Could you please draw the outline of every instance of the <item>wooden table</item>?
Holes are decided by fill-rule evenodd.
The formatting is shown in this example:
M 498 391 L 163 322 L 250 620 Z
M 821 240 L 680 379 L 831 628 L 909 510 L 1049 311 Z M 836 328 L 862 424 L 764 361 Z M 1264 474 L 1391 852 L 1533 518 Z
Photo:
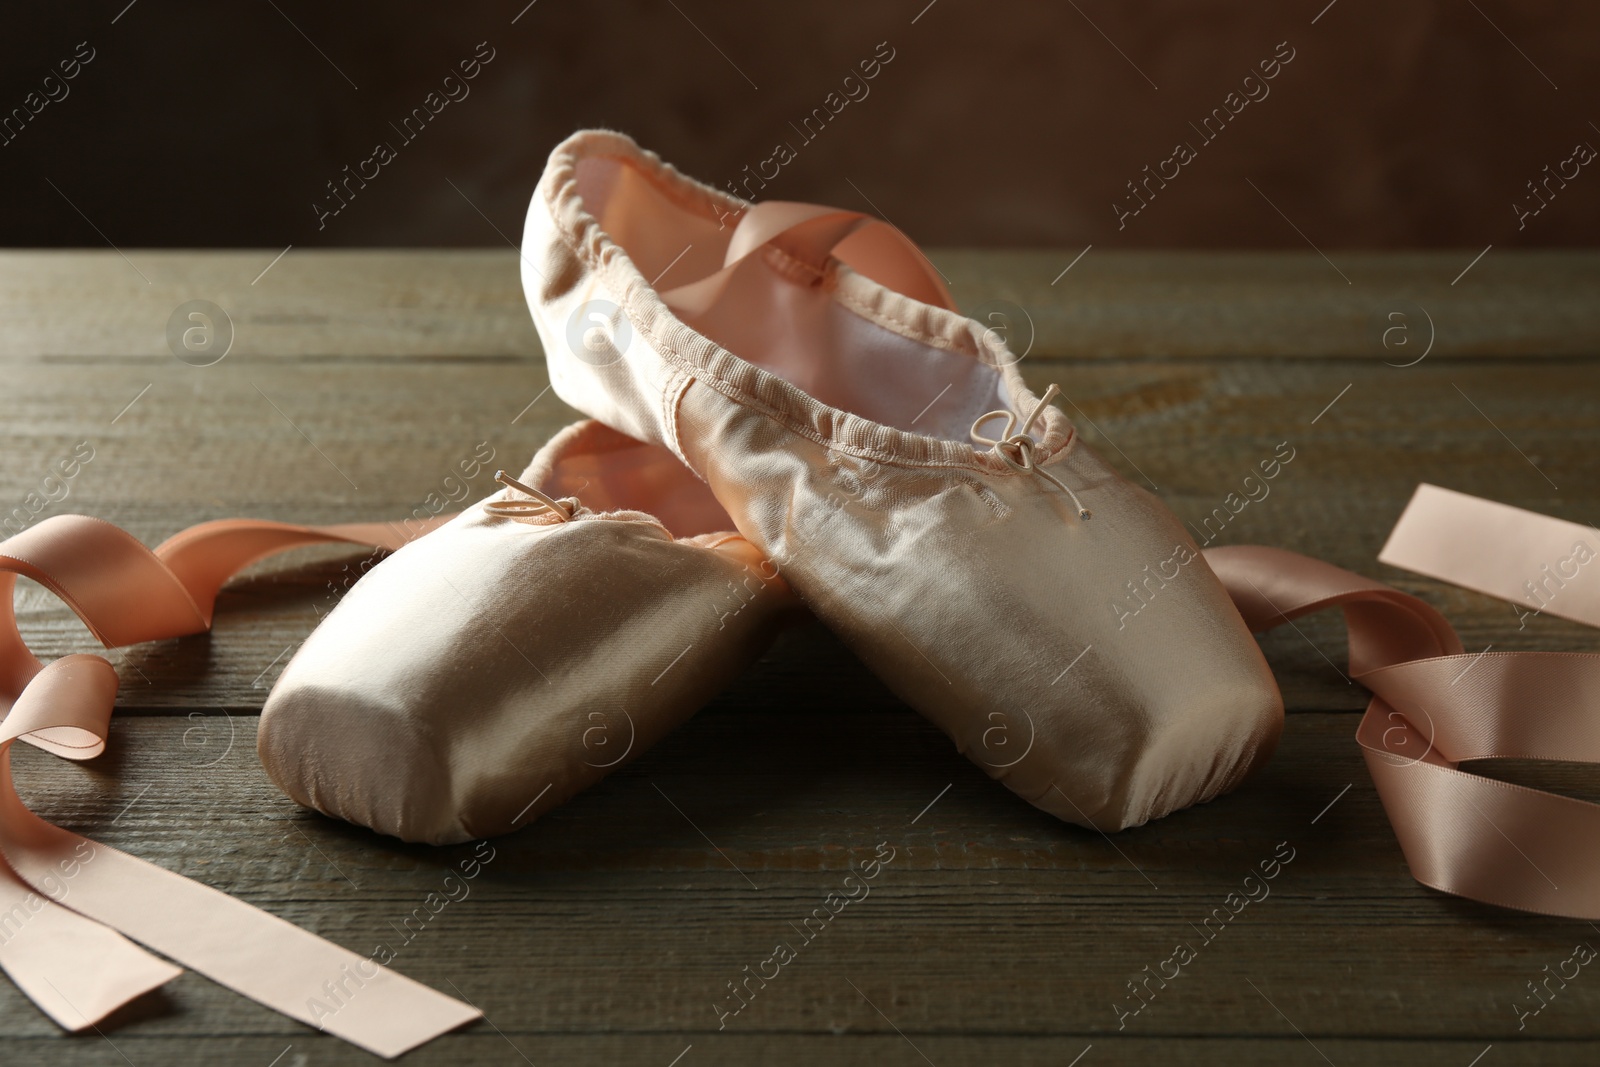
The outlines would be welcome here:
M 397 969 L 481 1006 L 489 1020 L 412 1053 L 413 1064 L 1082 1064 L 1128 1063 L 1505 1065 L 1595 1062 L 1600 1053 L 1600 974 L 1582 973 L 1519 1032 L 1514 1004 L 1581 941 L 1600 946 L 1595 926 L 1492 909 L 1421 888 L 1410 877 L 1352 740 L 1363 692 L 1343 679 L 1343 624 L 1322 616 L 1265 639 L 1292 713 L 1277 758 L 1235 794 L 1111 839 L 1051 820 L 985 777 L 816 625 L 794 630 L 738 684 L 664 744 L 571 804 L 506 840 L 475 884 L 399 949 Z M 1198 521 L 1285 440 L 1296 459 L 1221 540 L 1288 545 L 1421 593 L 1456 621 L 1468 648 L 1592 650 L 1595 633 L 1545 616 L 1520 629 L 1509 605 L 1378 566 L 1374 555 L 1416 483 L 1425 480 L 1586 523 L 1600 520 L 1599 255 L 1491 251 L 1457 279 L 1474 253 L 1396 255 L 1136 255 L 1094 251 L 1061 275 L 1076 252 L 936 252 L 964 308 L 1004 311 L 1032 383 L 1060 382 L 1069 415 L 1127 476 L 1153 484 L 1180 516 Z M 0 255 L 0 511 L 24 502 L 56 459 L 88 441 L 94 457 L 46 509 L 104 516 L 152 542 L 189 523 L 236 514 L 313 523 L 409 515 L 481 441 L 513 468 L 573 415 L 550 394 L 510 252 L 291 252 L 264 272 L 275 254 L 125 251 Z M 315 549 L 259 567 L 224 592 L 214 634 L 115 651 L 124 686 L 107 756 L 74 766 L 25 747 L 15 758 L 21 789 L 42 816 L 235 894 L 364 954 L 386 942 L 469 849 L 411 848 L 296 808 L 267 781 L 254 754 L 255 714 L 279 670 L 336 596 L 352 557 Z M 0 981 L 0 1063 L 323 1065 L 370 1059 L 187 973 L 95 1033 L 70 1038 Z M 1280 841 L 1296 853 L 1283 875 L 1122 1031 L 1117 1023 L 1128 980 L 1167 957 Z M 896 851 L 867 899 L 848 908 L 721 1031 L 717 1005 L 881 841 Z M 227 357 L 203 368 L 175 360 L 165 339 L 169 315 L 191 299 L 221 305 L 235 331 Z M 84 628 L 35 585 L 17 596 L 25 636 L 46 657 L 96 648 Z M 1567 767 L 1517 767 L 1494 772 L 1588 796 L 1595 780 Z

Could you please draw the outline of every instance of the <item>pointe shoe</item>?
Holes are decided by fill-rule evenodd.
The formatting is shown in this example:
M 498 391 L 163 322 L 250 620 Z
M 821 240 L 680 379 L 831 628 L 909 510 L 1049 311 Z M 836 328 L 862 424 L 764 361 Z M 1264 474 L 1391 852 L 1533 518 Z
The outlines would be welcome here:
M 958 312 L 929 263 L 893 228 L 855 213 L 786 203 L 748 204 L 686 178 L 621 135 L 586 131 L 557 147 L 532 201 L 523 242 L 523 280 L 557 394 L 574 407 L 639 439 L 660 443 L 706 481 L 743 535 L 778 565 L 796 592 L 900 697 L 938 724 L 976 764 L 1033 804 L 1067 821 L 1108 831 L 1135 825 L 1232 789 L 1273 750 L 1282 725 L 1282 699 L 1256 643 L 1182 525 L 1156 497 L 1125 481 L 1081 440 L 1063 412 L 1029 389 L 1001 340 Z
M 260 717 L 258 749 L 269 776 L 296 802 L 407 841 L 443 844 L 506 833 L 526 824 L 637 756 L 710 700 L 763 652 L 797 604 L 774 568 L 739 534 L 707 488 L 664 449 L 627 438 L 596 422 L 582 422 L 559 432 L 506 488 L 394 553 L 361 578 L 299 649 L 274 687 Z

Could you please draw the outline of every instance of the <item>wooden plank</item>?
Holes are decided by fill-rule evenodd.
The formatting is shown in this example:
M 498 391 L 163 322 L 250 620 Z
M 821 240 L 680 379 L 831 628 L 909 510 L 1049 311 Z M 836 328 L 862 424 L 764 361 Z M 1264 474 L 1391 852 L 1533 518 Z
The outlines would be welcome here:
M 827 1064 L 831 1067 L 909 1067 L 1002 1064 L 1017 1067 L 1079 1067 L 1173 1063 L 1203 1067 L 1316 1067 L 1327 1062 L 1338 1064 L 1405 1064 L 1409 1067 L 1465 1067 L 1485 1052 L 1487 1044 L 1461 1040 L 1413 1041 L 1315 1036 L 1315 1047 L 1299 1036 L 1243 1039 L 1113 1038 L 1104 1035 L 967 1037 L 913 1033 L 870 1033 L 851 1025 L 834 1035 L 794 1034 L 731 1036 L 717 1034 L 587 1035 L 579 1037 L 498 1033 L 485 1027 L 409 1053 L 402 1062 L 408 1067 L 468 1067 L 530 1063 L 646 1064 L 655 1067 L 746 1067 L 750 1064 Z M 156 1063 L 253 1064 L 268 1067 L 318 1067 L 376 1062 L 357 1050 L 288 1035 L 267 1037 L 137 1037 L 113 1033 L 116 1044 L 136 1064 Z M 73 1067 L 123 1063 L 100 1036 L 63 1041 L 44 1038 L 8 1042 L 8 1063 L 20 1067 Z M 1595 1042 L 1523 1040 L 1493 1045 L 1493 1063 L 1513 1067 L 1588 1067 L 1600 1050 Z
M 1126 360 L 1224 356 L 1353 358 L 1404 363 L 1417 358 L 1433 336 L 1435 356 L 1591 356 L 1600 350 L 1600 308 L 1592 297 L 1600 277 L 1600 258 L 1589 252 L 1490 251 L 1456 282 L 1478 252 L 1377 254 L 1338 253 L 1336 268 L 1316 253 L 1143 253 L 1094 250 L 1061 275 L 1082 249 L 1058 251 L 972 250 L 934 258 L 951 278 L 955 296 L 970 315 L 990 306 L 1004 313 L 1007 301 L 1027 310 L 1018 336 L 1026 337 L 1029 317 L 1036 336 L 1034 357 Z
M 406 846 L 300 810 L 269 785 L 253 754 L 254 718 L 236 717 L 231 751 L 192 745 L 193 723 L 170 715 L 114 723 L 111 755 L 79 767 L 29 749 L 16 754 L 19 788 L 40 815 L 215 885 L 362 952 L 389 946 L 397 968 L 448 991 L 452 982 L 532 1057 L 544 1049 L 597 1047 L 592 1035 L 634 1035 L 633 1049 L 666 1050 L 662 1063 L 691 1041 L 704 1054 L 729 1058 L 766 1042 L 844 1034 L 894 1037 L 894 1030 L 863 1001 L 863 993 L 930 1056 L 940 1046 L 955 1062 L 997 1062 L 1027 1042 L 1074 1055 L 1087 1042 L 1212 1037 L 1267 1042 L 1248 1062 L 1314 1062 L 1278 1011 L 1319 1045 L 1344 1039 L 1479 1049 L 1531 1038 L 1548 1056 L 1576 1055 L 1570 1042 L 1600 1039 L 1600 983 L 1579 978 L 1519 1031 L 1515 1007 L 1527 983 L 1597 936 L 1586 924 L 1498 910 L 1433 893 L 1411 881 L 1351 736 L 1351 717 L 1300 715 L 1286 733 L 1281 751 L 1256 778 L 1225 799 L 1108 839 L 1039 814 L 957 755 L 932 727 L 904 712 L 816 715 L 807 710 L 701 714 L 656 749 L 564 808 L 486 851 L 470 844 L 446 849 Z M 289 1043 L 317 1059 L 343 1050 L 192 974 L 110 1033 L 118 1044 L 184 1036 Z M 748 1007 L 725 1019 L 727 984 L 761 962 L 863 861 L 888 842 L 894 852 L 867 894 L 820 928 Z M 1291 857 L 1266 892 L 1204 940 L 1198 926 L 1274 854 Z M 1134 1017 L 1125 983 L 1189 943 L 1197 957 Z M 0 987 L 0 1039 L 45 1039 L 53 1030 L 11 987 Z M 428 894 L 476 853 L 485 863 L 453 901 L 428 909 Z M 431 1054 L 515 1058 L 502 1044 L 447 1037 Z M 1526 780 L 1555 789 L 1579 786 L 1586 776 L 1553 766 Z M 821 1044 L 784 1046 L 785 1061 Z
M 0 359 L 83 355 L 172 358 L 166 336 L 167 322 L 177 308 L 192 300 L 209 300 L 226 310 L 236 336 L 227 360 L 273 355 L 395 356 L 400 355 L 534 355 L 539 349 L 519 283 L 517 253 L 509 249 L 453 252 L 291 250 L 272 266 L 281 249 L 246 251 L 184 251 L 124 249 L 123 255 L 113 251 L 0 252 Z
M 1387 358 L 1398 363 L 1414 358 L 1434 335 L 1438 356 L 1522 355 L 1585 356 L 1600 350 L 1600 307 L 1592 298 L 1600 278 L 1600 253 L 1492 249 L 1456 282 L 1478 251 L 1401 254 L 1339 254 L 1337 271 L 1315 253 L 1167 253 L 1091 250 L 1063 276 L 1081 250 L 935 250 L 931 252 L 964 310 L 1015 330 L 1012 345 L 1032 358 L 1135 359 L 1218 356 Z M 536 356 L 540 351 L 520 286 L 517 252 L 505 248 L 467 251 L 290 251 L 274 264 L 280 249 L 229 251 L 0 251 L 0 360 L 92 355 L 171 358 L 165 330 L 175 310 L 191 300 L 209 300 L 227 311 L 236 338 L 228 359 L 271 356 Z M 1384 348 L 1384 330 L 1405 325 Z

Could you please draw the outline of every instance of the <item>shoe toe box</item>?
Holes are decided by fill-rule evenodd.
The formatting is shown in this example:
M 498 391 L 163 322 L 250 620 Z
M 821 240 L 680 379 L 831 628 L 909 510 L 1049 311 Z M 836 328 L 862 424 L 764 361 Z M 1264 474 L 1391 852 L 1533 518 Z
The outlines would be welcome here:
M 508 832 L 536 818 L 647 749 L 709 699 L 765 647 L 791 600 L 781 580 L 760 576 L 737 551 L 676 540 L 648 519 L 584 518 L 550 527 L 481 516 L 465 515 L 396 552 L 360 580 L 292 658 L 263 708 L 257 749 L 270 776 L 293 800 L 331 815 L 407 840 L 442 844 Z

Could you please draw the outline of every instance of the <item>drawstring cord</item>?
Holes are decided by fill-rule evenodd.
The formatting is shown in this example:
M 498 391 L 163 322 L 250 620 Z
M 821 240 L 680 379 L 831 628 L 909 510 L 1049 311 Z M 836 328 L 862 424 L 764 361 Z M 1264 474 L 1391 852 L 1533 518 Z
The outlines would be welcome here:
M 1073 489 L 1034 463 L 1034 453 L 1037 443 L 1030 435 L 1031 429 L 1046 406 L 1059 392 L 1058 386 L 1052 383 L 1018 427 L 1016 412 L 1009 410 L 996 410 L 981 415 L 972 425 L 970 433 L 974 442 L 987 445 L 1011 467 L 1020 473 L 1035 473 L 1046 479 L 1068 495 L 1077 509 L 1080 519 L 1089 520 L 1093 514 L 1083 504 Z M 993 439 L 980 434 L 980 427 L 992 418 L 1005 418 L 1005 426 L 999 439 Z
M 495 472 L 495 480 L 524 494 L 533 499 L 525 500 L 508 499 L 487 501 L 484 506 L 488 511 L 504 517 L 519 518 L 541 516 L 547 513 L 554 514 L 559 522 L 571 521 L 573 504 L 577 504 L 575 500 L 559 501 L 511 477 L 502 469 Z

